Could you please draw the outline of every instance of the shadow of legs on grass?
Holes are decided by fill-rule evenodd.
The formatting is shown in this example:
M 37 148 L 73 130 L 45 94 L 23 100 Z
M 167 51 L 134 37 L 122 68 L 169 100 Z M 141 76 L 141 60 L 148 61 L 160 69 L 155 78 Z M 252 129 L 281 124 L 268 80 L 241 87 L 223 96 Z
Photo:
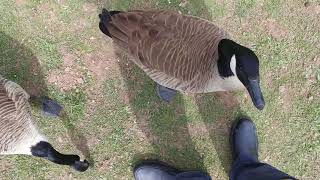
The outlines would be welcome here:
M 39 61 L 32 51 L 23 45 L 23 42 L 20 42 L 12 38 L 4 33 L 0 31 L 0 71 L 1 75 L 10 80 L 18 84 L 31 96 L 47 96 L 48 89 L 46 85 L 45 78 Z
M 181 95 L 179 95 L 169 104 L 162 102 L 157 95 L 156 90 L 156 84 L 149 78 L 137 67 L 133 64 L 127 61 L 126 56 L 120 55 L 121 60 L 119 63 L 122 76 L 124 79 L 126 88 L 130 97 L 130 105 L 140 130 L 145 134 L 146 140 L 153 146 L 153 152 L 151 153 L 137 155 L 133 160 L 133 166 L 141 160 L 148 159 L 156 159 L 167 163 L 178 168 L 185 169 L 198 169 L 205 170 L 204 167 L 202 158 L 195 148 L 188 130 L 187 119 L 185 114 L 184 103 Z
M 232 93 L 228 92 L 216 92 L 218 93 L 201 94 L 195 95 L 196 103 L 198 106 L 199 112 L 204 122 L 209 133 L 215 149 L 216 153 L 217 153 L 223 168 L 228 175 L 232 162 L 232 157 L 229 139 L 230 130 L 232 122 L 238 114 L 240 108 L 237 101 L 235 97 Z
M 156 86 L 141 70 L 127 61 L 127 58 L 120 58 L 120 62 L 119 64 L 122 76 L 125 82 L 126 90 L 130 96 L 130 106 L 134 116 L 140 129 L 145 135 L 149 143 L 152 144 L 154 150 L 153 155 L 147 154 L 138 155 L 133 161 L 137 161 L 140 157 L 147 158 L 158 159 L 170 163 L 178 168 L 189 169 L 200 169 L 204 170 L 203 160 L 201 156 L 195 148 L 188 130 L 188 120 L 185 113 L 185 104 L 181 96 L 178 96 L 171 104 L 165 104 L 160 101 L 155 90 Z M 111 0 L 103 2 L 99 0 L 88 0 L 87 2 L 95 3 L 99 9 L 105 8 L 109 10 L 143 9 L 164 9 L 178 11 L 182 12 L 184 14 L 189 14 L 202 17 L 209 19 L 211 18 L 211 9 L 207 7 L 207 3 L 203 0 L 193 1 L 186 3 L 185 7 L 180 6 L 179 3 L 173 3 L 165 1 L 158 3 L 153 2 L 155 1 L 140 1 L 136 0 L 130 1 L 121 0 L 115 1 Z M 127 62 L 129 66 L 126 65 Z
M 48 96 L 48 89 L 46 83 L 45 76 L 40 65 L 39 61 L 32 51 L 23 45 L 23 42 L 20 42 L 14 39 L 2 32 L 0 32 L 0 74 L 6 78 L 20 85 L 31 97 L 35 98 L 40 97 L 44 97 Z M 66 113 L 62 113 L 61 119 L 64 125 L 68 130 L 69 135 L 74 145 L 87 157 L 91 164 L 93 162 L 90 156 L 89 150 L 87 145 L 87 141 L 83 135 L 71 123 L 69 118 Z M 32 101 L 37 108 L 41 108 L 41 101 Z
M 77 129 L 72 123 L 70 120 L 70 118 L 65 111 L 61 113 L 60 118 L 63 124 L 67 130 L 72 143 L 76 146 L 76 147 L 85 157 L 90 164 L 91 167 L 95 166 L 94 165 L 94 160 L 91 156 L 88 145 L 86 137 L 81 133 L 81 130 Z

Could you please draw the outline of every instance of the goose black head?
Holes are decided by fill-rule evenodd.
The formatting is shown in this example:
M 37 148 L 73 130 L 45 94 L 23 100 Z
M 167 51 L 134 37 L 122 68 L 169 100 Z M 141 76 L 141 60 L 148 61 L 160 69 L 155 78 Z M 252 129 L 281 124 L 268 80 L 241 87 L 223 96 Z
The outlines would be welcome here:
M 236 76 L 240 81 L 246 88 L 255 106 L 260 110 L 264 109 L 265 104 L 263 96 L 261 90 L 260 86 L 259 67 L 259 61 L 257 57 L 253 51 L 245 47 L 238 44 L 231 40 L 227 39 L 224 39 L 220 41 L 218 49 L 219 53 L 218 68 L 219 74 L 222 78 L 226 78 L 232 76 Z

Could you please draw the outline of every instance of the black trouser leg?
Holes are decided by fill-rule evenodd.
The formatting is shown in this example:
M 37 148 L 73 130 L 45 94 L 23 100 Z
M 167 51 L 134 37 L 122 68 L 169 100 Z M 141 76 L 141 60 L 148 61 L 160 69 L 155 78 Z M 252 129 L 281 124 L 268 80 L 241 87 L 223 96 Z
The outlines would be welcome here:
M 252 159 L 248 156 L 240 154 L 238 158 L 233 164 L 230 174 L 230 180 L 276 180 L 287 179 L 291 179 L 295 180 L 296 178 L 292 177 L 285 173 L 275 168 L 270 165 L 264 163 L 258 162 Z

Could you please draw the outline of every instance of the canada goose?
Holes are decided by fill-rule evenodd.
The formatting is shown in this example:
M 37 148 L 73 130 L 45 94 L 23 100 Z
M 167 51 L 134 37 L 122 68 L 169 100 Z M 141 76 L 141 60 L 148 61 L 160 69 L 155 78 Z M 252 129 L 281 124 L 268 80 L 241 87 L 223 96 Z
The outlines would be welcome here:
M 223 30 L 207 20 L 192 16 L 188 16 L 168 11 L 155 10 L 145 11 L 138 10 L 125 12 L 119 11 L 108 11 L 103 9 L 101 14 L 99 15 L 100 19 L 99 27 L 102 32 L 112 38 L 115 45 L 128 54 L 134 62 L 136 64 L 145 71 L 148 76 L 158 83 L 158 92 L 163 101 L 169 101 L 175 96 L 176 90 L 184 92 L 195 93 L 200 93 L 220 91 L 230 91 L 240 89 L 246 87 L 250 95 L 255 106 L 261 110 L 264 108 L 264 100 L 260 89 L 259 80 L 259 60 L 253 51 L 230 40 L 229 35 Z
M 38 130 L 32 119 L 31 110 L 28 100 L 29 100 L 29 95 L 17 84 L 4 78 L 0 74 L 0 155 L 21 154 L 31 155 L 44 158 L 55 163 L 63 165 L 69 165 L 78 171 L 85 171 L 89 165 L 86 160 L 80 161 L 79 155 L 65 155 L 57 152 L 47 140 Z M 52 106 L 53 105 L 50 101 L 46 106 Z M 53 109 L 57 109 L 54 106 Z

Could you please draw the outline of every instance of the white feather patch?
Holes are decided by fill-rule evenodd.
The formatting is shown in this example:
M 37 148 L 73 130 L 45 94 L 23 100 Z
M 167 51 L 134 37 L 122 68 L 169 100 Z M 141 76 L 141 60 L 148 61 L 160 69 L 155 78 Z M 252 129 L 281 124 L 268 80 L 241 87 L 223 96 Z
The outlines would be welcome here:
M 233 55 L 230 62 L 230 68 L 234 75 L 237 76 L 236 73 L 236 59 L 235 55 Z

